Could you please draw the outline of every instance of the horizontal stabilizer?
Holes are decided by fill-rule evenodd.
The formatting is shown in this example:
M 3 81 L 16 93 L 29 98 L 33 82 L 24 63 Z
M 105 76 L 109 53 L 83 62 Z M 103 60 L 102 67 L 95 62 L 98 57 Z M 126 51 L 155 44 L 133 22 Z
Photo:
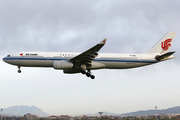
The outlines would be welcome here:
M 165 58 L 167 58 L 173 54 L 175 53 L 175 51 L 173 52 L 169 52 L 162 55 L 158 55 L 154 58 L 158 61 L 159 61 Z

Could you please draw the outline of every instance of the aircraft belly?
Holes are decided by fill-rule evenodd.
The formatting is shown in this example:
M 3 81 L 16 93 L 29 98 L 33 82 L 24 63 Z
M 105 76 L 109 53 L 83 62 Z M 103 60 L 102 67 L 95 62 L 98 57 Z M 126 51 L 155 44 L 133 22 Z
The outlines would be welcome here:
M 53 67 L 53 64 L 54 60 L 46 59 L 36 59 L 32 58 L 34 59 L 30 58 L 31 59 L 27 58 L 22 58 L 24 59 L 15 57 L 14 58 L 12 57 L 10 58 L 5 58 L 3 59 L 6 63 L 17 66 L 32 67 Z
M 53 62 L 55 61 L 49 60 L 20 60 L 20 64 L 21 66 L 30 67 L 53 67 Z
M 103 62 L 103 64 L 105 64 L 107 69 L 125 69 L 139 67 L 151 64 L 149 63 L 142 63 L 128 62 Z

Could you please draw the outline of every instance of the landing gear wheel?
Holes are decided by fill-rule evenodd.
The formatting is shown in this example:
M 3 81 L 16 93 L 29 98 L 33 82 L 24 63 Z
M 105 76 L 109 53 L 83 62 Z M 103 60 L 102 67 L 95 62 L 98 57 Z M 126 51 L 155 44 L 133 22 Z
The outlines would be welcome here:
M 82 74 L 86 74 L 86 72 L 83 68 L 81 71 Z
M 93 75 L 91 75 L 91 79 L 95 79 L 95 76 Z
M 87 77 L 90 77 L 91 75 L 90 71 L 89 73 L 88 71 L 86 74 Z
M 82 69 L 81 72 L 83 75 L 87 75 L 85 76 L 92 78 L 90 79 L 95 79 L 95 78 L 94 74 L 93 76 L 90 70 Z
M 18 69 L 18 73 L 22 73 L 21 72 L 20 68 L 22 67 L 18 66 L 17 65 Z
M 21 73 L 21 70 L 18 70 L 18 73 Z

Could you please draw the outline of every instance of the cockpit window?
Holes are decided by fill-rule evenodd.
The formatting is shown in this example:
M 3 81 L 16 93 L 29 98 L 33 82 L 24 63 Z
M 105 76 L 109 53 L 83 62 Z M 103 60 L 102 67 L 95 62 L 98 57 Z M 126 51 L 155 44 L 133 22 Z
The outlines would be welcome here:
M 7 55 L 7 57 L 10 57 L 10 55 Z

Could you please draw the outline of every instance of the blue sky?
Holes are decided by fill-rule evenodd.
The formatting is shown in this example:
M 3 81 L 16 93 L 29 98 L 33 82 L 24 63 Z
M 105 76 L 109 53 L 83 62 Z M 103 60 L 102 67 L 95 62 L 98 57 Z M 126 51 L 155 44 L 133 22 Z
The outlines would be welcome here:
M 172 51 L 176 51 L 175 55 L 175 59 L 149 66 L 139 68 L 123 70 L 103 70 L 93 71 L 93 74 L 96 75 L 96 79 L 92 80 L 80 74 L 69 75 L 52 68 L 22 68 L 22 73 L 18 75 L 16 66 L 12 66 L 0 61 L 1 70 L 0 83 L 0 94 L 1 98 L 0 107 L 3 108 L 16 105 L 34 105 L 40 108 L 45 112 L 52 115 L 60 115 L 64 114 L 73 115 L 92 113 L 100 111 L 107 111 L 120 114 L 140 110 L 154 109 L 157 105 L 159 109 L 164 109 L 170 107 L 179 106 L 180 97 L 178 97 L 180 89 L 179 72 L 180 64 L 179 66 L 180 55 L 179 40 L 180 26 L 179 22 L 180 16 L 179 12 L 180 10 L 179 6 L 180 2 L 177 0 L 161 0 L 157 1 L 153 0 L 149 1 L 139 0 L 116 0 L 112 1 L 108 0 L 78 0 L 74 1 L 70 0 L 59 1 L 53 0 L 33 0 L 29 1 L 19 0 L 0 0 L 0 57 L 2 58 L 8 54 L 23 51 L 31 51 L 70 52 L 83 52 L 101 41 L 102 39 L 107 38 L 107 43 L 99 52 L 122 53 L 142 53 L 147 51 L 160 39 L 169 31 L 176 31 L 177 35 L 171 48 Z

